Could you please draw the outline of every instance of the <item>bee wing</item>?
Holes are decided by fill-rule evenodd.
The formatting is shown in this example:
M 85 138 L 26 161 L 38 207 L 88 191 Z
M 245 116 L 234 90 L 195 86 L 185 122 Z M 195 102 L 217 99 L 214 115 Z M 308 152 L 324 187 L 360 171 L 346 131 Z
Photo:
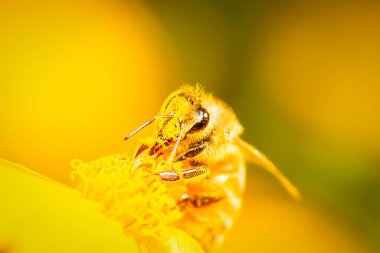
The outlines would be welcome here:
M 239 138 L 235 138 L 235 142 L 240 149 L 250 158 L 252 162 L 260 166 L 272 174 L 275 178 L 279 180 L 280 182 L 290 195 L 296 199 L 301 199 L 301 196 L 298 190 L 281 172 L 268 158 L 252 145 L 246 142 Z

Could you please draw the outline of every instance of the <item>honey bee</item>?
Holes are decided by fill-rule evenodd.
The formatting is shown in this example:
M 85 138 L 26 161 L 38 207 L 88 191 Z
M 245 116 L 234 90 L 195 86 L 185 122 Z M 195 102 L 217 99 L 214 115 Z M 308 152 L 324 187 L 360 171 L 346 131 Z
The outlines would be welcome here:
M 300 193 L 281 172 L 261 153 L 253 146 L 240 139 L 243 129 L 231 108 L 213 95 L 206 93 L 200 85 L 192 86 L 186 85 L 170 94 L 161 107 L 159 114 L 138 128 L 125 138 L 126 140 L 150 124 L 155 122 L 153 136 L 144 140 L 135 153 L 134 158 L 137 162 L 147 156 L 152 157 L 157 161 L 164 162 L 167 166 L 158 166 L 159 170 L 154 172 L 159 178 L 167 184 L 184 215 L 177 225 L 198 240 L 207 252 L 211 251 L 223 241 L 225 233 L 232 225 L 241 205 L 243 192 L 245 187 L 245 161 L 249 159 L 274 175 L 292 196 L 299 199 Z

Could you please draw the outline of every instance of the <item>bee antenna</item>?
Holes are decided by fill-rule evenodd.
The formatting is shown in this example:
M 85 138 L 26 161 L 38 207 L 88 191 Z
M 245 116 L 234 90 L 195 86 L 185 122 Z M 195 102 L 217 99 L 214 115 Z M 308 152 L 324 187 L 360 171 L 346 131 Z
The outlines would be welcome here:
M 175 144 L 174 148 L 173 148 L 172 152 L 168 161 L 169 164 L 171 164 L 173 160 L 177 150 L 182 137 L 183 129 L 181 120 L 179 124 L 180 126 L 180 132 Z
M 140 126 L 132 132 L 127 136 L 124 138 L 124 142 L 125 141 L 129 139 L 134 135 L 152 123 L 157 119 L 160 118 L 166 118 L 166 117 L 170 118 L 174 117 L 174 114 L 169 114 L 171 115 L 158 115 L 154 117 Z

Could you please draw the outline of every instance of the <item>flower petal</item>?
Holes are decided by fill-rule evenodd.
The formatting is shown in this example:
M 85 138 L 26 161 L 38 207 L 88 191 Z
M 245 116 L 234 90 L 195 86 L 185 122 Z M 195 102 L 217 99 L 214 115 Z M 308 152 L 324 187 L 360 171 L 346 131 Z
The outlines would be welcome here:
M 162 236 L 158 237 L 148 236 L 144 238 L 140 238 L 139 244 L 141 252 L 155 252 L 162 253 L 166 252 L 175 253 L 202 253 L 204 252 L 202 248 L 198 242 L 186 232 L 182 230 L 171 227 L 167 227 L 161 230 Z M 167 238 L 166 240 L 162 240 L 162 238 Z
M 24 167 L 0 159 L 0 197 L 1 201 L 0 216 L 0 252 L 109 252 L 126 252 L 130 253 L 139 252 L 135 240 L 125 235 L 121 223 L 110 219 L 103 215 L 98 204 L 89 200 L 82 198 L 78 192 L 68 187 L 30 171 Z

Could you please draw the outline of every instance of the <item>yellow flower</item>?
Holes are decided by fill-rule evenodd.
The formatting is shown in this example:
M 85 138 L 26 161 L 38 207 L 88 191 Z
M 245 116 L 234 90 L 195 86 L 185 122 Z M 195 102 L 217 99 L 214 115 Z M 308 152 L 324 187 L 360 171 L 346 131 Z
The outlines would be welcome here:
M 114 155 L 87 164 L 74 161 L 75 171 L 72 176 L 77 180 L 79 192 L 71 188 L 31 171 L 24 167 L 0 159 L 0 197 L 1 201 L 0 216 L 0 252 L 159 252 L 202 252 L 201 247 L 193 238 L 183 231 L 170 226 L 173 222 L 181 217 L 181 212 L 175 207 L 175 203 L 165 194 L 166 188 L 144 169 L 132 171 L 129 161 L 120 156 Z

